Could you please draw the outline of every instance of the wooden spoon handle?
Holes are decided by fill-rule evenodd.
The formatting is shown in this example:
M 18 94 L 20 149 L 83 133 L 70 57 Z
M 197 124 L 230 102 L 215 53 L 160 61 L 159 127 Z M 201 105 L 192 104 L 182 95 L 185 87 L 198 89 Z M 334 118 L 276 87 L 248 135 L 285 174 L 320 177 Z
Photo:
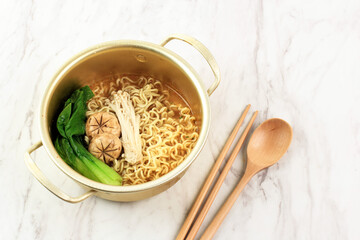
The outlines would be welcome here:
M 226 201 L 218 212 L 201 237 L 200 240 L 211 239 L 212 239 L 216 232 L 220 226 L 233 205 L 237 199 L 241 192 L 252 177 L 258 171 L 255 171 L 251 168 L 247 168 L 242 178 L 237 185 Z

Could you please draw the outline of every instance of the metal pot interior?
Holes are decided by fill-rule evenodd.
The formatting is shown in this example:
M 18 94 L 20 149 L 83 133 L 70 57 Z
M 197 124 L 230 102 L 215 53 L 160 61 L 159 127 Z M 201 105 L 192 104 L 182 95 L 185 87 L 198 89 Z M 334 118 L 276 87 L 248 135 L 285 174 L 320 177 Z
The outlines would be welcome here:
M 115 42 L 105 43 L 86 50 L 73 58 L 56 74 L 53 80 L 50 84 L 42 102 L 41 113 L 41 128 L 42 136 L 45 147 L 57 166 L 61 169 L 68 175 L 87 187 L 113 192 L 120 191 L 137 191 L 157 185 L 163 184 L 176 176 L 189 166 L 201 149 L 207 134 L 209 123 L 209 113 L 208 98 L 201 84 L 197 75 L 190 65 L 177 55 L 163 47 L 158 45 L 144 42 L 134 41 L 113 41 Z M 134 186 L 120 187 L 111 186 L 97 183 L 82 176 L 73 170 L 63 162 L 57 154 L 52 144 L 51 140 L 54 136 L 54 123 L 64 102 L 70 95 L 75 90 L 85 85 L 91 85 L 102 80 L 106 77 L 121 74 L 132 74 L 150 76 L 160 80 L 165 84 L 175 89 L 176 92 L 180 93 L 190 107 L 196 119 L 199 127 L 200 134 L 197 144 L 191 153 L 184 162 L 171 172 L 159 179 L 151 182 Z

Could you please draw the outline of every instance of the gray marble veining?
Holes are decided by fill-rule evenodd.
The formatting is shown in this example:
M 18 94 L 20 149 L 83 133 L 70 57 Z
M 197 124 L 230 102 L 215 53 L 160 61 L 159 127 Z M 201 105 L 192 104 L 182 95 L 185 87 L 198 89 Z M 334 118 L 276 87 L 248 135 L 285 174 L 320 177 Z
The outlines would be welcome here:
M 2 192 L 0 199 L 0 239 L 174 239 L 205 178 L 240 114 L 248 103 L 260 111 L 255 125 L 271 117 L 285 118 L 294 128 L 294 140 L 288 152 L 279 163 L 255 176 L 246 187 L 219 230 L 215 239 L 360 239 L 358 217 L 360 213 L 360 85 L 360 1 L 273 1 L 217 1 L 1 1 L 0 6 L 0 99 L 2 123 L 0 127 L 0 188 Z M 212 127 L 205 148 L 186 174 L 178 183 L 167 191 L 150 199 L 131 203 L 117 203 L 95 198 L 73 205 L 61 201 L 46 190 L 28 171 L 23 161 L 23 154 L 28 147 L 40 139 L 38 124 L 39 120 L 38 111 L 42 95 L 50 78 L 68 58 L 87 47 L 100 42 L 117 39 L 137 39 L 158 43 L 169 34 L 175 32 L 186 33 L 202 41 L 212 52 L 220 65 L 223 81 L 211 97 Z M 57 169 L 42 148 L 33 155 L 41 168 L 52 181 L 70 194 L 76 195 L 83 191 Z M 243 151 L 234 164 L 200 231 L 201 233 L 241 177 L 246 156 Z M 182 43 L 174 43 L 167 46 L 189 61 L 203 78 L 206 86 L 210 86 L 212 75 L 206 63 L 196 51 Z

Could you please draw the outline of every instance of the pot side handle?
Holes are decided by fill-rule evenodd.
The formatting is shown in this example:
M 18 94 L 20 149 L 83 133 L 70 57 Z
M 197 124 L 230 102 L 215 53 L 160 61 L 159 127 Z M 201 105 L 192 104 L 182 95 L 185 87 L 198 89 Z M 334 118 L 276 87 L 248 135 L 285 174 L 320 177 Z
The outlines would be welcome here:
M 62 191 L 57 187 L 50 182 L 41 171 L 31 157 L 30 154 L 36 150 L 43 145 L 41 141 L 39 141 L 39 142 L 35 144 L 28 149 L 25 154 L 25 162 L 30 171 L 41 184 L 56 196 L 65 201 L 71 203 L 77 203 L 82 201 L 86 199 L 95 193 L 95 191 L 91 190 L 78 197 L 72 197 L 68 195 Z
M 189 44 L 199 51 L 208 63 L 215 77 L 215 81 L 212 84 L 207 91 L 208 95 L 210 96 L 218 86 L 220 82 L 220 72 L 219 67 L 215 59 L 208 49 L 199 41 L 196 39 L 187 35 L 181 34 L 173 34 L 169 36 L 160 44 L 160 45 L 164 47 L 168 42 L 175 39 L 183 41 Z

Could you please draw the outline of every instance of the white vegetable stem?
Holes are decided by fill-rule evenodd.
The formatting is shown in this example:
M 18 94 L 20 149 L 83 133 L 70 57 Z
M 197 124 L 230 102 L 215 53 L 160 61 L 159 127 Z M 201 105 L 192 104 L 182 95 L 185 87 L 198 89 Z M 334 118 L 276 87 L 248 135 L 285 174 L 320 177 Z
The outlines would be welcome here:
M 140 115 L 135 115 L 135 111 L 130 99 L 130 95 L 126 92 L 120 90 L 117 92 L 113 92 L 111 96 L 112 96 L 111 101 L 108 101 L 108 105 L 116 114 L 120 124 L 122 133 L 121 140 L 123 145 L 125 156 L 125 160 L 132 164 L 141 161 L 143 157 L 142 152 L 141 140 L 139 132 L 140 124 Z

